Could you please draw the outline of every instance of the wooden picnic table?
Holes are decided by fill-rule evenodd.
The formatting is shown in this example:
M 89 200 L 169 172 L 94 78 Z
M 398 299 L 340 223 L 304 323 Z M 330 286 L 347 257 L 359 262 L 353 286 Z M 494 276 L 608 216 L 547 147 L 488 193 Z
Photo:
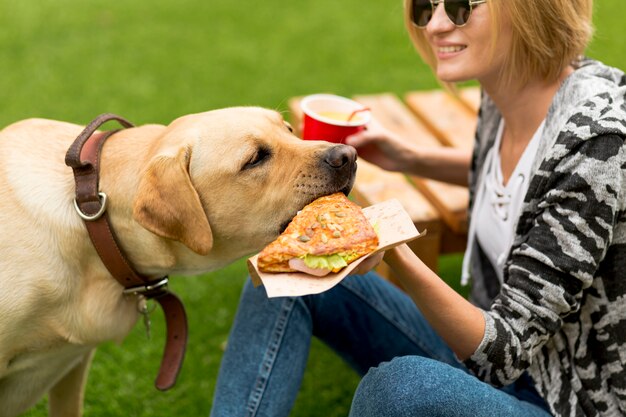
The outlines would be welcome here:
M 438 259 L 441 254 L 463 252 L 467 236 L 467 218 L 468 188 L 385 170 L 359 159 L 356 179 L 352 194 L 355 200 L 364 207 L 393 198 L 398 199 L 409 214 L 420 232 L 426 231 L 425 235 L 409 244 L 413 251 L 433 270 L 438 270 Z M 480 92 L 476 86 L 460 89 L 458 98 L 443 90 L 417 91 L 407 93 L 402 100 L 393 94 L 356 95 L 352 98 L 370 108 L 373 117 L 388 129 L 421 146 L 436 147 L 448 146 L 469 149 L 473 146 Z M 288 102 L 293 127 L 301 126 L 300 97 L 294 97 Z M 383 263 L 377 270 L 391 281 L 396 281 Z

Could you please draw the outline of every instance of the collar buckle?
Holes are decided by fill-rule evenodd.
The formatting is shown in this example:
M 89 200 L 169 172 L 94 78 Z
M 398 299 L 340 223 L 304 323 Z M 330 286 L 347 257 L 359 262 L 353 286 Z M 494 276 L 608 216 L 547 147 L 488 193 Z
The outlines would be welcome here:
M 123 294 L 142 295 L 147 298 L 151 298 L 166 290 L 169 280 L 167 276 L 159 280 L 150 282 L 143 285 L 136 286 L 127 288 L 123 290 Z

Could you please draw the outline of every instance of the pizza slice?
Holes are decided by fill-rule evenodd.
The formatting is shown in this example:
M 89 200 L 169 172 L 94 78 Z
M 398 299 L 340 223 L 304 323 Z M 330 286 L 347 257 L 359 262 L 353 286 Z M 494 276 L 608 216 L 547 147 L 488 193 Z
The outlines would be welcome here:
M 360 207 L 351 201 L 342 193 L 337 193 L 319 198 L 303 208 L 293 219 L 286 229 L 278 238 L 263 249 L 258 256 L 257 264 L 260 271 L 274 273 L 299 271 L 322 277 L 330 272 L 337 272 L 355 260 L 374 251 L 378 247 L 379 241 L 375 230 L 363 213 Z

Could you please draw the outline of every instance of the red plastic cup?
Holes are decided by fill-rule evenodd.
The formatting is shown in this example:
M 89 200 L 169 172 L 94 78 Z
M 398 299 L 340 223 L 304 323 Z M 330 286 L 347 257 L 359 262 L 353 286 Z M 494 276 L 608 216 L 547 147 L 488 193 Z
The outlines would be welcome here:
M 301 108 L 304 114 L 302 137 L 306 140 L 323 140 L 336 143 L 343 143 L 346 137 L 363 130 L 365 126 L 371 119 L 371 112 L 361 104 L 348 98 L 330 94 L 315 94 L 304 97 L 301 101 Z

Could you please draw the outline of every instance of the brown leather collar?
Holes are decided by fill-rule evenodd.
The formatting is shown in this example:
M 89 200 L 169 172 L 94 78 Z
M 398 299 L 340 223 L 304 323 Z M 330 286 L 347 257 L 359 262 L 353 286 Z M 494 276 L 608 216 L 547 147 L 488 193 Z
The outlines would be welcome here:
M 106 209 L 108 203 L 106 194 L 99 191 L 99 169 L 100 155 L 104 141 L 119 130 L 94 133 L 102 124 L 112 120 L 118 121 L 122 126 L 128 128 L 133 126 L 130 122 L 119 116 L 111 114 L 103 114 L 94 119 L 78 136 L 66 154 L 65 163 L 73 169 L 76 185 L 76 193 L 75 204 L 77 212 L 84 221 L 93 244 L 97 252 L 107 269 L 124 288 L 123 293 L 141 295 L 149 299 L 154 299 L 163 307 L 167 330 L 166 343 L 160 369 L 155 384 L 159 390 L 167 390 L 174 385 L 183 362 L 187 339 L 187 322 L 184 308 L 179 298 L 167 290 L 168 276 L 156 279 L 143 276 L 137 273 L 133 268 L 117 242 L 109 221 Z

